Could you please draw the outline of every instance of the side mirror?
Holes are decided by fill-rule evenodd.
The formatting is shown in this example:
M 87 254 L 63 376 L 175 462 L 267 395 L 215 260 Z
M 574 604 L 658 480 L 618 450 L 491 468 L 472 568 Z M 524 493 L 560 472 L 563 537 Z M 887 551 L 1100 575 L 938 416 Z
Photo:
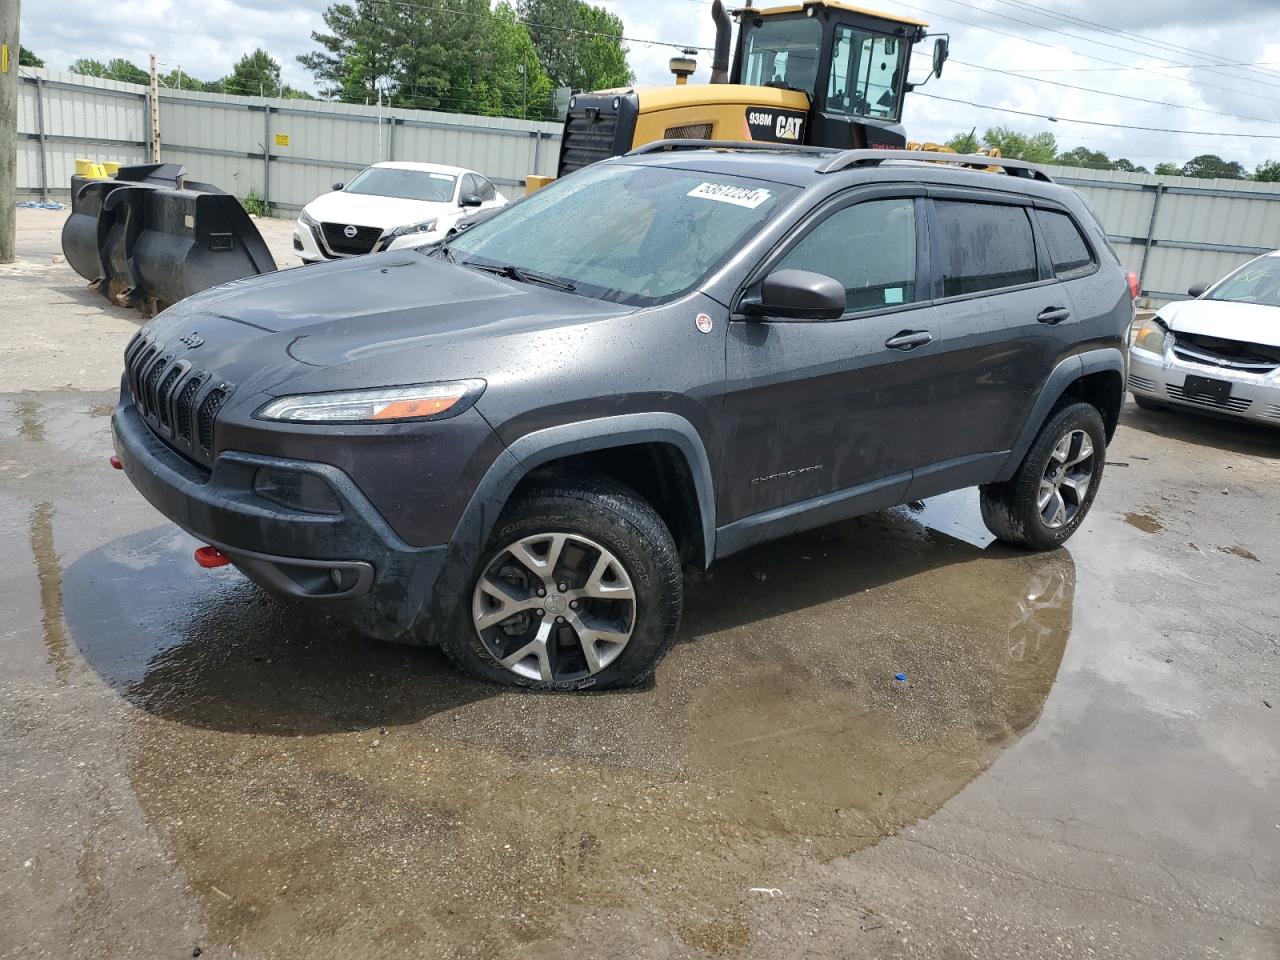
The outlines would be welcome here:
M 342 191 L 345 185 L 343 181 L 332 183 L 332 191 Z
M 473 207 L 477 207 L 481 206 L 483 202 L 479 196 L 475 194 L 462 194 L 459 199 L 459 206 L 463 208 Z
M 787 320 L 828 320 L 840 318 L 846 310 L 846 292 L 841 284 L 829 276 L 797 269 L 782 269 L 771 273 L 761 284 L 759 297 L 741 301 L 739 305 L 740 312 L 749 316 Z
M 935 40 L 932 57 L 932 71 L 934 76 L 941 78 L 943 67 L 949 55 L 949 40 L 945 37 L 940 37 Z
M 1204 282 L 1197 282 L 1188 288 L 1187 294 L 1193 298 L 1200 298 L 1209 288 L 1211 284 Z

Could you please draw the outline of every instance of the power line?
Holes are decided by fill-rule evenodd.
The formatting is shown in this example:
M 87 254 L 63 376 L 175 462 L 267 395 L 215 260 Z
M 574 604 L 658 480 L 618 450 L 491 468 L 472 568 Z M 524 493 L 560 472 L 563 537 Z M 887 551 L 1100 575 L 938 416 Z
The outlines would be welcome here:
M 1095 21 L 1046 9 L 1028 0 L 993 0 L 996 2 L 1022 10 L 1028 10 L 1043 16 L 1075 24 L 1107 34 L 1133 39 L 1143 43 L 1153 45 L 1182 54 L 1187 54 L 1209 60 L 1212 67 L 1255 66 L 1257 65 L 1232 63 L 1220 56 L 1193 48 L 1163 41 L 1138 33 L 1123 30 Z M 1280 80 L 1280 75 L 1273 71 L 1261 70 L 1253 72 L 1268 74 Z
M 1113 92 L 1057 81 L 993 67 L 971 63 L 956 59 L 955 63 L 968 67 L 1031 81 L 1089 93 L 1120 98 L 1133 101 L 1185 110 L 1201 112 L 1224 117 L 1264 123 L 1278 124 L 1280 120 L 1236 114 L 1195 106 L 1145 98 L 1126 93 Z
M 549 24 L 531 22 L 517 16 L 514 22 L 522 24 L 527 27 L 565 34 L 576 34 L 608 39 L 618 42 L 635 43 L 683 49 L 687 48 L 710 52 L 714 48 L 684 43 L 629 37 L 624 35 L 573 27 L 562 27 Z M 368 2 L 428 12 L 439 12 L 480 19 L 496 20 L 506 23 L 512 22 L 496 14 L 462 10 L 441 6 L 427 6 L 407 0 L 370 0 Z
M 926 14 L 969 26 L 982 31 L 1008 37 L 1017 41 L 1055 51 L 1063 49 L 1063 44 L 1052 44 L 1021 35 L 1002 30 L 985 23 L 977 23 L 952 14 L 943 13 L 901 0 L 897 0 L 899 6 L 903 6 Z M 1280 98 L 1265 96 L 1261 94 L 1213 84 L 1198 79 L 1194 82 L 1201 87 L 1229 92 L 1237 95 L 1275 102 L 1280 102 Z M 1072 54 L 1090 60 L 1127 70 L 1144 68 L 1066 47 Z M 1160 69 L 1195 69 L 1196 65 L 1174 65 Z
M 1118 129 L 1170 133 L 1195 136 L 1212 136 L 1222 138 L 1236 138 L 1280 140 L 1280 134 L 1269 135 L 1212 131 L 1201 131 L 1111 123 L 1056 116 L 980 103 L 916 91 L 913 95 L 972 107 L 1048 120 L 1052 122 L 1063 122 Z

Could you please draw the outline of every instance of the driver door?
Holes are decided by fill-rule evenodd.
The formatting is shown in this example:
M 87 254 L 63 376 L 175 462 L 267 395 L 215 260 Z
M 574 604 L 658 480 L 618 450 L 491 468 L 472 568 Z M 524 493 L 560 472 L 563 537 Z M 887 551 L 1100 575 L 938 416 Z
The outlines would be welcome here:
M 940 330 L 934 309 L 926 302 L 929 248 L 923 210 L 923 191 L 906 185 L 866 189 L 818 208 L 798 231 L 798 237 L 759 267 L 745 293 L 750 296 L 769 272 L 784 268 L 804 269 L 836 278 L 846 290 L 847 312 L 838 320 L 802 321 L 733 317 L 727 333 L 726 434 L 717 514 L 740 531 L 728 540 L 736 548 L 780 532 L 763 528 L 778 523 L 798 529 L 901 502 L 915 464 L 929 461 L 925 447 L 930 404 L 930 378 L 940 352 Z M 787 518 L 799 503 L 807 520 Z

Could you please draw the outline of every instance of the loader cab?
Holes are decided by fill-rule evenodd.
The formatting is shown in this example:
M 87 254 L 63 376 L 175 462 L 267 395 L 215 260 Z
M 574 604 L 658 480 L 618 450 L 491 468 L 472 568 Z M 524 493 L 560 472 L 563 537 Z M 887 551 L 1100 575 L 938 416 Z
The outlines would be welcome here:
M 811 0 L 807 3 L 760 9 L 749 7 L 733 10 L 739 26 L 730 83 L 780 88 L 802 92 L 810 99 L 803 137 L 805 143 L 840 148 L 903 147 L 906 141 L 900 122 L 913 44 L 924 38 L 927 24 L 910 18 L 886 15 L 827 0 Z

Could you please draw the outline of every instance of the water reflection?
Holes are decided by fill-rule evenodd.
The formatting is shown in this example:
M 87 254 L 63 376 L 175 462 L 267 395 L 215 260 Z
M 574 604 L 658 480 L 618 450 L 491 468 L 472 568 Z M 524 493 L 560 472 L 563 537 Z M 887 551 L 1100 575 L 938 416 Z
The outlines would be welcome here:
M 663 931 L 695 949 L 731 950 L 746 941 L 739 901 L 746 887 L 782 881 L 814 858 L 849 854 L 938 809 L 1034 723 L 1054 682 L 1071 627 L 1076 572 L 1068 552 L 1040 555 L 978 547 L 939 533 L 903 511 L 878 515 L 746 552 L 691 580 L 682 638 L 648 689 L 591 696 L 540 696 L 507 692 L 458 677 L 436 653 L 369 642 L 331 624 L 321 613 L 267 597 L 230 572 L 198 573 L 189 562 L 190 540 L 164 528 L 122 539 L 72 565 L 64 580 L 65 609 L 75 644 L 90 664 L 142 711 L 133 731 L 130 773 L 141 807 L 190 878 L 217 938 L 248 953 L 276 957 L 302 932 L 321 928 L 357 956 L 373 928 L 393 929 L 397 946 L 463 943 L 485 955 L 518 954 L 517 944 L 550 944 L 585 918 L 627 913 L 631 929 Z

